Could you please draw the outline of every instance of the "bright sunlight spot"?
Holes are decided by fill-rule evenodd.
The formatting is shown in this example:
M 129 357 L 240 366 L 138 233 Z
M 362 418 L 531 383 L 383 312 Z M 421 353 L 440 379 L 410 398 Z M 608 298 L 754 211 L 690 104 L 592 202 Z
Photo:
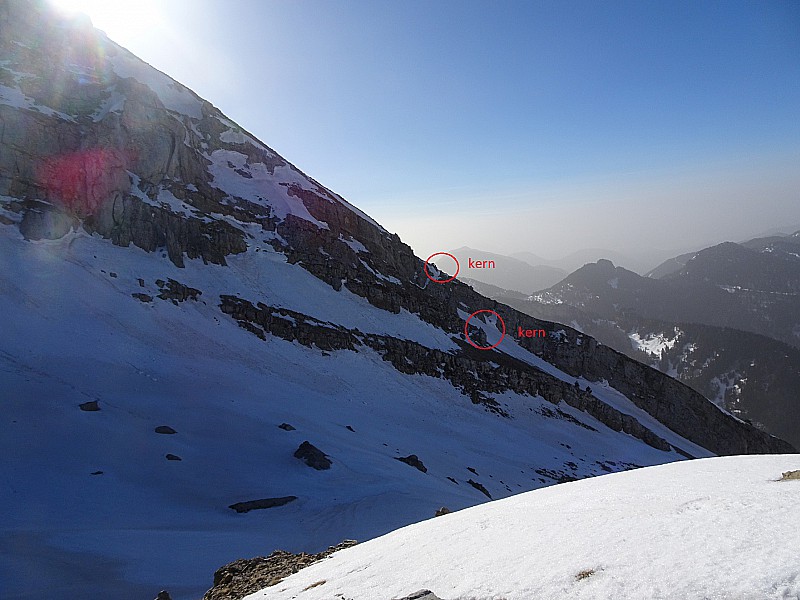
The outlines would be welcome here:
M 155 32 L 161 24 L 161 16 L 154 0 L 50 0 L 51 4 L 66 13 L 71 14 L 83 13 L 89 16 L 94 26 L 104 31 L 110 38 L 124 46 L 131 40 L 143 36 L 148 36 Z

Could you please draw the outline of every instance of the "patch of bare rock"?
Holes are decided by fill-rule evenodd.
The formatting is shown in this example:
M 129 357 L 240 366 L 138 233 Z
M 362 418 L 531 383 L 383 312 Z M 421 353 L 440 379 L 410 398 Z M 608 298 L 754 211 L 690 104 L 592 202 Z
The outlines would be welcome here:
M 421 590 L 409 595 L 404 597 L 396 600 L 443 600 L 437 596 L 429 590 Z
M 239 513 L 245 513 L 254 510 L 264 509 L 278 507 L 285 505 L 297 499 L 297 496 L 286 496 L 284 497 L 267 498 L 236 503 L 229 506 L 232 509 Z
M 470 485 L 481 492 L 489 498 L 492 499 L 491 495 L 484 485 L 471 479 L 466 482 Z
M 303 553 L 295 554 L 281 550 L 276 550 L 267 557 L 258 557 L 250 559 L 239 559 L 220 568 L 214 574 L 213 587 L 203 596 L 203 600 L 238 600 L 261 589 L 277 584 L 286 577 L 297 572 L 303 568 L 320 560 L 339 550 L 354 546 L 357 542 L 353 540 L 346 540 L 317 554 L 309 554 Z
M 395 459 L 419 470 L 425 474 L 428 470 L 416 454 L 412 454 L 406 457 L 395 457 Z
M 307 441 L 304 441 L 294 453 L 294 457 L 303 460 L 308 466 L 317 470 L 325 470 L 330 469 L 332 462 L 325 453 Z

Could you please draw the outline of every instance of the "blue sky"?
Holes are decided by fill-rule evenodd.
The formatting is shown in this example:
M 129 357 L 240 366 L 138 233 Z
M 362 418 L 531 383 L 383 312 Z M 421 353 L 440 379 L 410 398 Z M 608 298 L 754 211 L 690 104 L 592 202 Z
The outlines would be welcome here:
M 92 5 L 86 8 L 96 25 L 146 60 L 194 89 L 293 163 L 400 234 L 419 254 L 468 244 L 500 252 L 529 250 L 552 258 L 588 245 L 628 249 L 646 244 L 670 250 L 745 237 L 775 226 L 800 223 L 800 2 L 476 2 L 368 1 L 152 0 L 122 21 Z

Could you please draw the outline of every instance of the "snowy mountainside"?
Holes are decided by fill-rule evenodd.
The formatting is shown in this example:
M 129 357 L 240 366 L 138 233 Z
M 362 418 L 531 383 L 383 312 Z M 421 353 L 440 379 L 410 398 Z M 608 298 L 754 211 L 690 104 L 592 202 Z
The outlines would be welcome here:
M 176 600 L 198 597 L 215 568 L 235 557 L 261 554 L 275 548 L 315 551 L 348 538 L 364 540 L 429 516 L 442 505 L 457 509 L 554 483 L 693 457 L 750 452 L 792 452 L 789 445 L 734 419 L 682 384 L 623 356 L 569 327 L 532 318 L 483 297 L 464 284 L 433 285 L 410 248 L 345 200 L 308 177 L 191 91 L 144 63 L 83 22 L 66 21 L 39 3 L 11 0 L 0 4 L 0 242 L 0 384 L 3 420 L 0 510 L 7 516 L 0 530 L 0 595 L 4 598 L 143 598 L 166 586 Z M 502 314 L 508 334 L 492 352 L 472 348 L 463 332 L 470 314 L 485 308 Z M 470 321 L 469 338 L 487 346 L 501 338 L 498 320 L 477 318 Z M 545 338 L 514 339 L 519 326 L 546 329 Z M 240 514 L 230 506 L 263 499 L 263 508 Z
M 800 466 L 796 455 L 713 458 L 652 467 L 537 490 L 405 527 L 382 537 L 339 552 L 264 590 L 245 597 L 250 600 L 346 598 L 352 600 L 407 597 L 417 590 L 429 590 L 442 600 L 481 600 L 502 598 L 512 600 L 576 598 L 614 600 L 691 598 L 782 599 L 800 596 L 800 578 L 796 558 L 800 530 L 792 525 L 800 507 L 799 480 L 781 480 L 781 474 Z
M 405 374 L 372 347 L 329 351 L 270 335 L 265 342 L 243 329 L 203 298 L 234 287 L 243 293 L 254 274 L 285 282 L 274 292 L 327 298 L 314 313 L 318 320 L 334 318 L 378 335 L 400 326 L 405 336 L 444 346 L 443 333 L 409 316 L 380 322 L 377 309 L 352 294 L 326 292 L 324 282 L 266 252 L 231 257 L 228 267 L 189 262 L 183 271 L 156 255 L 114 246 L 95 236 L 71 234 L 61 240 L 35 243 L 1 236 L 5 272 L 21 265 L 37 275 L 11 277 L 0 298 L 0 309 L 7 318 L 1 351 L 4 419 L 0 449 L 9 458 L 0 470 L 9 487 L 3 503 L 6 518 L 0 538 L 0 574 L 5 598 L 24 598 L 29 590 L 67 599 L 93 593 L 136 599 L 166 586 L 175 598 L 196 598 L 208 585 L 213 569 L 237 556 L 259 555 L 274 548 L 313 551 L 347 538 L 367 539 L 429 516 L 442 505 L 455 510 L 487 500 L 479 485 L 494 499 L 557 482 L 684 458 L 675 450 L 664 451 L 610 427 L 570 405 L 508 390 L 493 395 L 508 417 L 484 409 L 445 378 Z M 130 293 L 159 294 L 156 280 L 175 277 L 204 292 L 196 300 L 139 302 Z M 628 402 L 623 408 L 661 438 L 695 457 L 711 454 L 670 431 Z M 307 439 L 334 461 L 328 471 L 313 471 L 292 455 Z M 287 506 L 238 515 L 227 507 L 237 502 L 296 496 Z M 424 463 L 425 473 L 395 459 L 414 454 Z M 87 560 L 100 565 L 88 576 L 77 567 Z M 615 391 L 598 385 L 596 393 L 614 401 Z M 78 405 L 97 400 L 99 411 L 82 411 Z M 177 431 L 169 436 L 154 432 L 161 425 Z

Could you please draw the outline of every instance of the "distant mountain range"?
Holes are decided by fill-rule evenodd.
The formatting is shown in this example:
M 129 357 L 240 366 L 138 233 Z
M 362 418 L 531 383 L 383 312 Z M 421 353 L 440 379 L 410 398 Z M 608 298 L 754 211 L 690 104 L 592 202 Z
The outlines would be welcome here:
M 637 273 L 643 274 L 651 269 L 666 257 L 670 255 L 669 251 L 642 248 L 634 252 L 623 252 L 600 248 L 587 248 L 578 250 L 558 259 L 547 259 L 530 252 L 522 252 L 511 254 L 511 257 L 524 261 L 532 265 L 548 266 L 560 269 L 569 273 L 588 263 L 594 262 L 600 259 L 608 259 Z
M 800 232 L 790 235 L 759 238 L 739 244 L 725 243 L 668 260 L 644 278 L 605 259 L 582 267 L 557 284 L 532 296 L 471 281 L 476 290 L 533 316 L 568 323 L 614 348 L 680 379 L 728 411 L 790 441 L 800 442 L 800 247 Z
M 678 257 L 654 270 L 660 277 L 642 277 L 605 259 L 582 267 L 554 286 L 535 295 L 533 300 L 545 304 L 568 304 L 592 313 L 603 315 L 630 313 L 646 318 L 669 322 L 699 323 L 742 330 L 760 334 L 800 347 L 800 235 L 794 234 L 776 242 L 771 238 L 750 241 L 747 246 L 728 242 L 696 252 L 681 268 L 676 267 L 685 259 Z
M 667 253 L 658 250 L 642 251 L 637 255 L 598 248 L 581 249 L 559 259 L 547 259 L 530 252 L 521 252 L 507 255 L 467 246 L 448 250 L 460 263 L 459 279 L 469 279 L 506 289 L 512 289 L 529 294 L 552 286 L 564 279 L 568 274 L 586 264 L 602 259 L 608 259 L 632 269 L 636 273 L 645 273 L 661 260 Z M 441 255 L 433 259 L 434 263 L 448 273 L 452 271 L 453 261 Z M 469 259 L 493 261 L 494 268 L 469 269 Z
M 489 284 L 504 288 L 522 289 L 530 293 L 552 286 L 567 276 L 568 272 L 562 269 L 545 265 L 537 265 L 512 257 L 464 246 L 449 252 L 459 260 L 460 268 L 459 279 L 475 277 Z M 469 267 L 470 259 L 475 260 L 492 261 L 494 267 L 490 268 L 473 269 Z M 439 257 L 434 262 L 449 272 L 453 260 L 447 258 Z

